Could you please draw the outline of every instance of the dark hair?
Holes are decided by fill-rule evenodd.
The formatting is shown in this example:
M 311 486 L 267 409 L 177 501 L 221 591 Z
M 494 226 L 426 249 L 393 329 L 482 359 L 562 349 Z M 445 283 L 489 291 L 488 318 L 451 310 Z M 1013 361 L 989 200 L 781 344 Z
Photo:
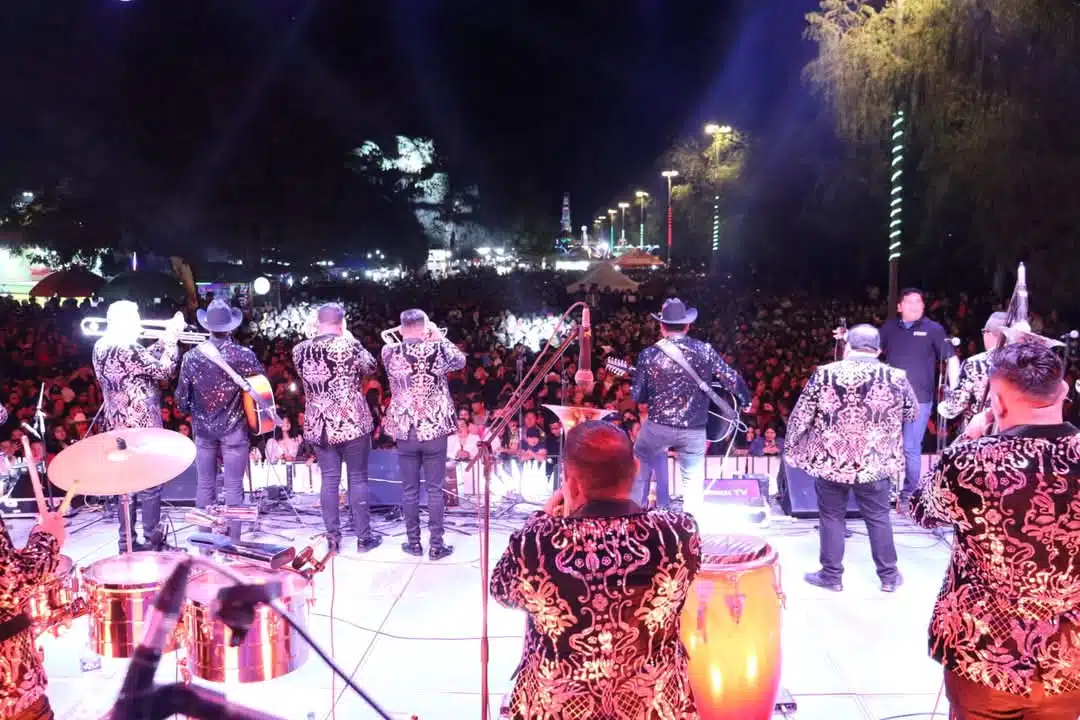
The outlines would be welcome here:
M 563 450 L 564 462 L 578 473 L 581 480 L 581 489 L 586 498 L 612 498 L 632 485 L 636 472 L 633 447 L 627 434 L 615 425 L 600 421 L 588 421 L 574 426 L 566 435 Z
M 317 320 L 320 324 L 331 325 L 338 325 L 344 323 L 345 315 L 344 307 L 338 303 L 332 302 L 323 304 L 318 308 L 317 315 Z
M 400 313 L 400 324 L 404 327 L 410 328 L 425 324 L 427 320 L 427 316 L 425 312 L 419 309 L 410 309 Z
M 1025 395 L 1042 402 L 1049 403 L 1055 401 L 1061 393 L 1061 383 L 1063 375 L 1063 365 L 1061 360 L 1053 350 L 1039 343 L 1025 341 L 1007 345 L 992 352 L 990 360 L 990 378 L 1008 383 Z
M 901 300 L 911 295 L 918 295 L 925 303 L 925 296 L 924 292 L 920 289 L 913 287 L 906 287 L 901 290 L 899 296 Z
M 674 324 L 662 322 L 660 324 L 662 329 L 670 333 L 686 333 L 689 328 L 689 324 Z

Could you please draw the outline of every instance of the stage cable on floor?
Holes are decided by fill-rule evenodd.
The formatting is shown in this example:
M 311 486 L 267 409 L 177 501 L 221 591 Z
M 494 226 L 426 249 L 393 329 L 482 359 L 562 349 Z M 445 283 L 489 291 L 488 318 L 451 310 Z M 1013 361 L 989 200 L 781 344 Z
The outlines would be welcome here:
M 331 593 L 330 599 L 329 620 L 330 653 L 332 657 L 336 658 L 335 633 L 334 629 L 336 622 L 335 614 L 336 590 L 336 568 L 337 552 L 331 556 L 330 565 Z M 331 699 L 332 701 L 330 714 L 331 720 L 336 720 L 336 707 L 338 700 L 336 690 L 336 676 L 331 672 Z

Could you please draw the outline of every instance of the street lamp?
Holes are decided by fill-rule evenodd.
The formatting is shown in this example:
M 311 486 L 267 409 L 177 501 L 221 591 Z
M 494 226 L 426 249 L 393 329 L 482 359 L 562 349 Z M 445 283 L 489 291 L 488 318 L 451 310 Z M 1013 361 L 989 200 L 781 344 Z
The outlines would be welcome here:
M 719 249 L 720 235 L 720 219 L 719 196 L 715 194 L 712 219 L 712 253 L 710 257 L 710 269 L 715 269 L 717 262 L 717 254 Z M 705 126 L 705 133 L 713 138 L 712 146 L 714 161 L 718 161 L 721 148 L 716 137 L 727 138 L 734 134 L 733 128 L 728 125 L 719 125 L 715 123 L 710 123 Z
M 615 216 L 617 212 L 615 209 L 608 209 L 609 222 L 610 230 L 610 244 L 613 249 L 615 246 Z
M 645 246 L 644 242 L 645 232 L 645 200 L 649 197 L 649 193 L 640 190 L 635 192 L 635 196 L 638 198 L 640 206 L 640 220 L 639 247 L 643 250 Z
M 619 202 L 618 206 L 621 211 L 621 215 L 622 225 L 621 230 L 620 245 L 626 245 L 626 211 L 630 206 L 630 204 L 626 202 Z
M 666 170 L 660 174 L 667 179 L 668 199 L 667 222 L 667 261 L 669 268 L 671 264 L 672 242 L 672 222 L 673 218 L 672 209 L 672 180 L 680 174 L 677 170 Z
M 705 134 L 712 136 L 719 135 L 724 136 L 733 134 L 734 131 L 732 127 L 728 125 L 719 125 L 715 123 L 708 123 L 705 127 Z

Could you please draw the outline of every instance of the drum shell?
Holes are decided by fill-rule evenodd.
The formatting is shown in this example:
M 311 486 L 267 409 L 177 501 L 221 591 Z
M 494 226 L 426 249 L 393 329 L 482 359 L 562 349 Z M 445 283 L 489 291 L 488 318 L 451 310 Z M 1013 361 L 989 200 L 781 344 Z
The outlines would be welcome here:
M 233 630 L 213 616 L 214 604 L 218 590 L 226 584 L 213 575 L 204 573 L 193 579 L 189 585 L 189 598 L 185 605 L 183 618 L 188 667 L 192 675 L 211 682 L 259 682 L 280 677 L 300 668 L 309 658 L 309 645 L 272 608 L 264 604 L 256 605 L 254 621 L 240 645 L 232 648 Z M 279 581 L 282 585 L 281 603 L 293 618 L 306 628 L 312 588 L 304 577 L 293 571 L 274 571 L 239 565 L 232 568 L 255 581 Z
M 744 562 L 725 564 L 702 564 L 689 593 L 681 617 L 681 635 L 690 659 L 690 679 L 701 720 L 771 720 L 780 685 L 783 594 L 779 586 L 778 555 L 770 547 L 763 557 Z
M 88 600 L 89 622 L 89 643 L 92 651 L 104 657 L 130 659 L 145 635 L 146 625 L 151 616 L 153 603 L 158 592 L 178 561 L 187 556 L 181 553 L 147 553 L 121 555 L 100 560 L 84 569 L 81 580 Z M 176 650 L 177 644 L 174 636 L 168 640 L 164 653 Z
M 73 606 L 79 595 L 79 577 L 75 570 L 73 561 L 69 556 L 61 555 L 58 559 L 56 570 L 42 581 L 40 589 L 28 598 L 27 610 L 36 629 L 41 631 L 48 630 L 53 620 Z

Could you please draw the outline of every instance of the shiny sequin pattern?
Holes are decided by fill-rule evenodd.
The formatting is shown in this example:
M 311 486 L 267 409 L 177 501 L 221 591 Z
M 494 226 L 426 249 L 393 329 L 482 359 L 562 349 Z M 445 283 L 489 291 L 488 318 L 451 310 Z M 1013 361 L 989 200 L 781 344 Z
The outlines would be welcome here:
M 171 379 L 176 372 L 178 361 L 178 349 L 176 343 L 157 342 L 145 348 L 135 343 L 118 343 L 104 336 L 95 343 L 92 357 L 94 370 L 102 389 L 103 400 L 102 421 L 106 430 L 126 428 L 162 428 L 159 382 Z
M 854 357 L 818 367 L 811 376 L 788 420 L 785 457 L 789 463 L 816 478 L 847 484 L 874 482 L 901 474 L 904 468 L 902 433 L 903 424 L 917 419 L 918 400 L 904 372 L 870 357 Z
M 59 549 L 54 535 L 41 532 L 33 532 L 22 550 L 15 549 L 3 520 L 0 518 L 0 622 L 6 622 L 22 613 L 31 594 L 40 590 L 40 585 L 46 577 L 55 570 L 59 555 Z M 45 696 L 47 681 L 41 657 L 37 650 L 33 630 L 28 629 L 0 643 L 0 718 L 17 717 Z
M 687 653 L 680 639 L 680 612 L 701 561 L 700 538 L 692 515 L 669 511 L 655 511 L 615 517 L 583 517 L 557 518 L 539 513 L 512 535 L 507 549 L 495 568 L 489 585 L 493 598 L 506 607 L 525 610 L 528 616 L 525 644 L 510 702 L 510 717 L 516 720 L 687 720 L 697 718 L 689 682 Z
M 294 363 L 304 385 L 305 399 L 304 439 L 312 445 L 341 444 L 372 433 L 373 419 L 362 389 L 363 378 L 376 372 L 375 358 L 352 335 L 331 335 L 327 334 L 310 339 L 296 345 L 293 350 Z
M 384 419 L 384 430 L 395 439 L 406 439 L 411 429 L 415 429 L 417 441 L 425 441 L 448 436 L 456 430 L 455 406 L 445 376 L 464 367 L 466 362 L 465 354 L 455 345 L 447 340 L 408 341 L 385 346 L 381 353 L 390 384 L 391 400 Z
M 984 352 L 966 359 L 961 365 L 959 379 L 956 389 L 948 392 L 940 408 L 943 416 L 947 419 L 961 417 L 965 425 L 970 422 L 973 416 L 989 408 L 988 389 L 990 362 L 990 352 Z
M 709 399 L 688 374 L 659 348 L 653 345 L 640 352 L 632 390 L 635 402 L 648 404 L 648 420 L 661 425 L 682 428 L 704 428 L 707 424 Z M 685 336 L 673 336 L 668 339 L 681 350 L 687 361 L 703 381 L 718 380 L 735 396 L 741 405 L 746 406 L 750 399 L 749 389 L 737 371 L 730 367 L 710 344 Z
M 913 501 L 913 518 L 921 526 L 952 525 L 955 531 L 950 565 L 933 611 L 929 632 L 931 657 L 968 680 L 1007 693 L 1030 697 L 1032 682 L 1041 681 L 1049 695 L 1080 691 L 1080 436 L 1077 428 L 1067 424 L 1015 427 L 995 436 L 959 443 L 947 449 L 936 466 L 925 475 Z
M 175 397 L 178 409 L 192 416 L 193 431 L 198 435 L 221 438 L 234 430 L 240 423 L 245 422 L 242 406 L 242 391 L 232 379 L 196 348 L 184 354 Z M 230 338 L 214 338 L 209 341 L 215 345 L 225 362 L 242 378 L 265 373 L 253 351 L 236 343 Z
M 7 422 L 8 416 L 8 412 L 4 406 L 0 403 L 0 426 Z

